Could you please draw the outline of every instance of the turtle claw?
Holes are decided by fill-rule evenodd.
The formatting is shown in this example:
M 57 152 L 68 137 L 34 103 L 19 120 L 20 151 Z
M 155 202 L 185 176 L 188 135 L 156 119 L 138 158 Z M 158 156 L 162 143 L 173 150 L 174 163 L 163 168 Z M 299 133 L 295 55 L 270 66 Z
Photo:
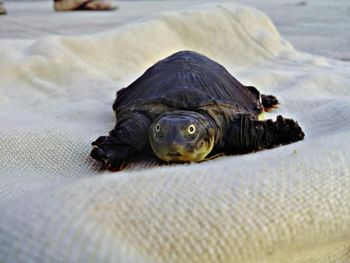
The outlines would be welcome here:
M 283 118 L 280 114 L 275 122 L 275 126 L 279 136 L 282 144 L 284 144 L 298 141 L 303 139 L 305 135 L 301 128 L 295 120 Z
M 98 145 L 105 144 L 107 142 L 108 136 L 101 136 L 93 142 L 90 144 L 94 146 L 100 146 Z
M 114 159 L 109 165 L 104 168 L 107 169 L 112 172 L 120 171 L 124 168 L 126 164 L 124 160 Z
M 94 147 L 91 152 L 90 155 L 93 158 L 97 160 L 103 160 L 105 155 L 104 151 L 103 151 L 100 149 L 96 147 Z
M 100 168 L 103 170 L 118 171 L 123 169 L 125 165 L 125 161 L 127 154 L 125 147 L 119 145 L 113 144 L 113 140 L 108 136 L 102 136 L 92 143 L 93 147 L 90 154 L 91 157 L 101 163 L 102 167 Z

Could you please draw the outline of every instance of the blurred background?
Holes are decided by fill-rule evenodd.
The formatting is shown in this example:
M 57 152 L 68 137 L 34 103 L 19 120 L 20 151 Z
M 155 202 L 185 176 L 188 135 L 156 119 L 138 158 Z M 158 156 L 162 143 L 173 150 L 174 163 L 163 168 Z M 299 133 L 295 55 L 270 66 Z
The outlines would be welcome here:
M 126 23 L 132 19 L 141 19 L 154 13 L 181 9 L 195 5 L 211 2 L 230 2 L 217 0 L 193 0 L 181 1 L 175 0 L 141 1 L 134 0 L 124 1 L 112 1 L 113 4 L 119 6 L 118 10 L 107 12 L 74 12 L 54 13 L 53 0 L 5 0 L 4 2 L 8 15 L 0 17 L 0 39 L 12 38 L 27 39 L 35 39 L 51 35 L 82 35 L 101 32 Z M 237 0 L 233 2 L 254 7 L 262 11 L 270 17 L 283 37 L 292 43 L 295 48 L 302 51 L 344 61 L 350 61 L 350 54 L 349 47 L 350 33 L 347 29 L 350 22 L 350 1 L 346 0 L 308 0 L 304 1 L 296 0 Z

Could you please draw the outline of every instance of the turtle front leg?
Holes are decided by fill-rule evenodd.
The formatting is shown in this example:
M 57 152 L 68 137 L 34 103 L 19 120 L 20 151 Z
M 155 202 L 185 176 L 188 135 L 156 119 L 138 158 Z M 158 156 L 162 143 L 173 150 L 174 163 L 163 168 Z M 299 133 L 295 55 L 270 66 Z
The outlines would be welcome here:
M 128 158 L 134 153 L 144 149 L 148 142 L 148 129 L 151 123 L 151 121 L 145 116 L 139 113 L 134 113 L 130 116 L 126 116 L 118 122 L 116 126 L 109 134 L 109 136 L 101 136 L 96 141 L 92 142 L 93 148 L 90 154 L 92 158 L 98 161 L 102 164 L 102 169 L 107 169 L 113 171 L 117 171 L 123 169 Z
M 276 147 L 280 145 L 289 144 L 303 139 L 305 135 L 301 128 L 295 120 L 283 118 L 280 114 L 275 121 L 271 120 L 259 121 L 253 118 L 249 115 L 239 115 L 231 124 L 231 125 L 226 136 L 227 145 L 226 146 L 228 152 L 235 153 L 246 153 Z

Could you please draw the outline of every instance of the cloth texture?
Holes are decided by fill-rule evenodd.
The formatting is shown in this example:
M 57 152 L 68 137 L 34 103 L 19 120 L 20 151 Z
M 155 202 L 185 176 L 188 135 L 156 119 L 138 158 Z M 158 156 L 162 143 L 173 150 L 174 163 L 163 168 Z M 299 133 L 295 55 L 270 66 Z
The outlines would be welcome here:
M 304 263 L 350 263 L 350 146 L 350 89 L 350 64 L 299 52 L 280 36 L 270 19 L 259 11 L 243 6 L 228 3 L 203 5 L 181 11 L 165 12 L 125 24 L 107 32 L 79 37 L 52 36 L 36 40 L 0 41 L 0 212 L 0 262 L 168 262 Z M 157 61 L 179 50 L 192 50 L 202 53 L 224 65 L 243 84 L 256 86 L 262 93 L 275 95 L 281 103 L 279 108 L 267 114 L 267 118 L 275 118 L 278 114 L 297 120 L 306 135 L 303 141 L 269 150 L 238 156 L 226 156 L 198 164 L 148 167 L 134 165 L 118 173 L 97 171 L 97 165 L 89 156 L 91 142 L 101 135 L 106 135 L 115 123 L 112 106 L 116 91 L 128 85 Z

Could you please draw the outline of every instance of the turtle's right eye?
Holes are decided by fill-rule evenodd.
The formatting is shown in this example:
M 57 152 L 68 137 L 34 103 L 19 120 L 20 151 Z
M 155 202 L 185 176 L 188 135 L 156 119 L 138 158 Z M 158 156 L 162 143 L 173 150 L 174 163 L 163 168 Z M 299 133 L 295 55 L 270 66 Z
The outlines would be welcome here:
M 155 127 L 155 131 L 158 132 L 160 131 L 160 125 L 158 122 Z

